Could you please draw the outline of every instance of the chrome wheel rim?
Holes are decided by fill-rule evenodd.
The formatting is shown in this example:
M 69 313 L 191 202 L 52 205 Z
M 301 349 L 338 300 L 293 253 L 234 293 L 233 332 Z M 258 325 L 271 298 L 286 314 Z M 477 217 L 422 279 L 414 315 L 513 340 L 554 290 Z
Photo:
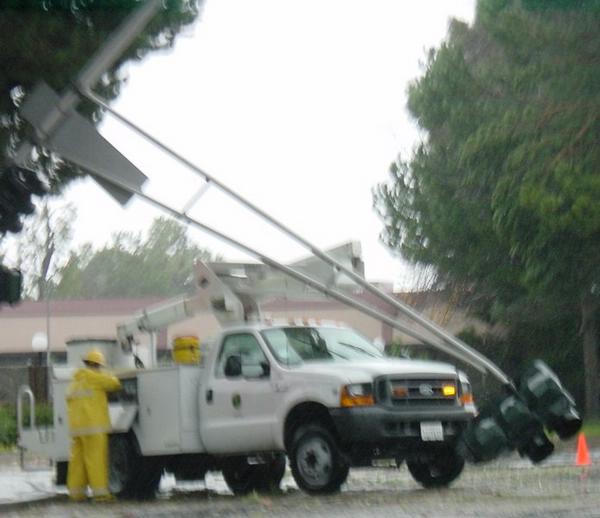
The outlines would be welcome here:
M 298 468 L 304 480 L 311 485 L 315 487 L 320 487 L 324 486 L 331 480 L 333 468 L 333 453 L 328 442 L 320 437 L 312 437 L 302 443 L 298 449 L 296 455 L 298 464 Z

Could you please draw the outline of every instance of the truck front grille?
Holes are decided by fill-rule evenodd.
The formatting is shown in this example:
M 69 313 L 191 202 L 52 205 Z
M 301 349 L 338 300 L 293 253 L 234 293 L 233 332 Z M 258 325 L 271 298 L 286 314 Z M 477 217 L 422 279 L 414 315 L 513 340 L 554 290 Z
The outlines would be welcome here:
M 460 388 L 456 377 L 448 377 L 444 378 L 436 377 L 404 377 L 389 376 L 376 379 L 376 392 L 378 402 L 396 407 L 427 406 L 453 406 L 458 404 L 459 392 Z

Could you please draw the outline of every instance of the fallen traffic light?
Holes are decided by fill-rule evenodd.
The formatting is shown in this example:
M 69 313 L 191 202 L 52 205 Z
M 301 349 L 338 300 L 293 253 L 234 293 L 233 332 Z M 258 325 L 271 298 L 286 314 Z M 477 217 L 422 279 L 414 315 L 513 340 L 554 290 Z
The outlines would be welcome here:
M 22 283 L 22 276 L 20 271 L 16 270 L 12 270 L 0 265 L 0 303 L 6 302 L 12 305 L 20 301 L 21 297 Z
M 575 435 L 581 427 L 582 421 L 577 411 L 572 396 L 564 389 L 555 373 L 542 360 L 536 360 L 524 373 L 517 388 L 511 385 L 507 387 L 509 394 L 488 404 L 462 435 L 459 442 L 459 451 L 464 458 L 473 462 L 480 462 L 494 459 L 506 451 L 517 450 L 521 456 L 525 456 L 535 463 L 542 461 L 553 452 L 554 446 L 545 433 L 545 429 L 556 432 L 561 439 L 567 439 Z
M 46 189 L 43 184 L 39 179 L 36 172 L 19 166 L 12 165 L 6 168 L 0 175 L 0 234 L 8 232 L 20 232 L 22 225 L 20 218 L 21 215 L 31 214 L 35 208 L 31 200 L 31 195 L 36 195 L 40 196 L 46 193 Z
M 554 446 L 545 434 L 542 422 L 524 403 L 517 394 L 507 397 L 494 407 L 494 415 L 499 425 L 505 433 L 512 448 L 516 449 L 523 456 L 527 456 L 534 463 L 540 462 L 549 456 L 554 450 Z
M 582 421 L 576 409 L 574 400 L 568 391 L 564 389 L 555 373 L 542 360 L 537 360 L 526 371 L 522 377 L 518 391 L 528 406 L 541 420 L 548 429 L 556 432 L 561 439 L 567 439 L 574 436 L 580 429 L 582 425 Z
M 516 449 L 522 456 L 526 456 L 534 463 L 542 461 L 553 452 L 554 447 L 545 434 L 541 421 L 527 407 L 517 394 L 512 394 L 492 402 L 486 408 L 474 421 L 461 437 L 459 451 L 466 459 L 472 462 L 481 462 L 495 459 L 503 453 Z
M 495 418 L 491 416 L 482 414 L 476 418 L 467 430 L 461 435 L 458 447 L 459 454 L 467 460 L 475 463 L 493 460 L 506 450 L 509 449 L 509 442 L 507 436 L 499 425 Z

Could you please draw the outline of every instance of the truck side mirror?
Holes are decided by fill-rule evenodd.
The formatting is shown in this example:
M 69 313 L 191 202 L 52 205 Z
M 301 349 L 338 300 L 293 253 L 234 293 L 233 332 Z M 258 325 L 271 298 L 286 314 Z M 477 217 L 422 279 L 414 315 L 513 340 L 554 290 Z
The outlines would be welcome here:
M 230 377 L 236 377 L 241 376 L 242 372 L 242 367 L 241 356 L 237 355 L 230 355 L 226 361 L 224 372 L 225 376 Z
M 264 361 L 260 363 L 260 364 L 263 373 L 263 377 L 268 377 L 270 374 L 270 364 L 266 361 Z

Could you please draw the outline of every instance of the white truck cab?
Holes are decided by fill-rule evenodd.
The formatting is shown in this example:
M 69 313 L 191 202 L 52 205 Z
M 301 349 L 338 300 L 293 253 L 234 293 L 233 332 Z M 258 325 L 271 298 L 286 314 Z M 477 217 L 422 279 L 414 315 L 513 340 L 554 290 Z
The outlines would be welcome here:
M 446 485 L 461 473 L 463 462 L 454 451 L 456 439 L 476 413 L 467 377 L 453 366 L 444 363 L 387 358 L 371 343 L 351 328 L 331 324 L 303 325 L 270 322 L 229 329 L 220 335 L 206 365 L 205 382 L 200 393 L 200 433 L 207 451 L 220 454 L 246 453 L 250 450 L 286 452 L 296 483 L 307 492 L 335 491 L 344 482 L 348 466 L 367 465 L 380 458 L 405 459 L 415 478 L 426 486 Z

